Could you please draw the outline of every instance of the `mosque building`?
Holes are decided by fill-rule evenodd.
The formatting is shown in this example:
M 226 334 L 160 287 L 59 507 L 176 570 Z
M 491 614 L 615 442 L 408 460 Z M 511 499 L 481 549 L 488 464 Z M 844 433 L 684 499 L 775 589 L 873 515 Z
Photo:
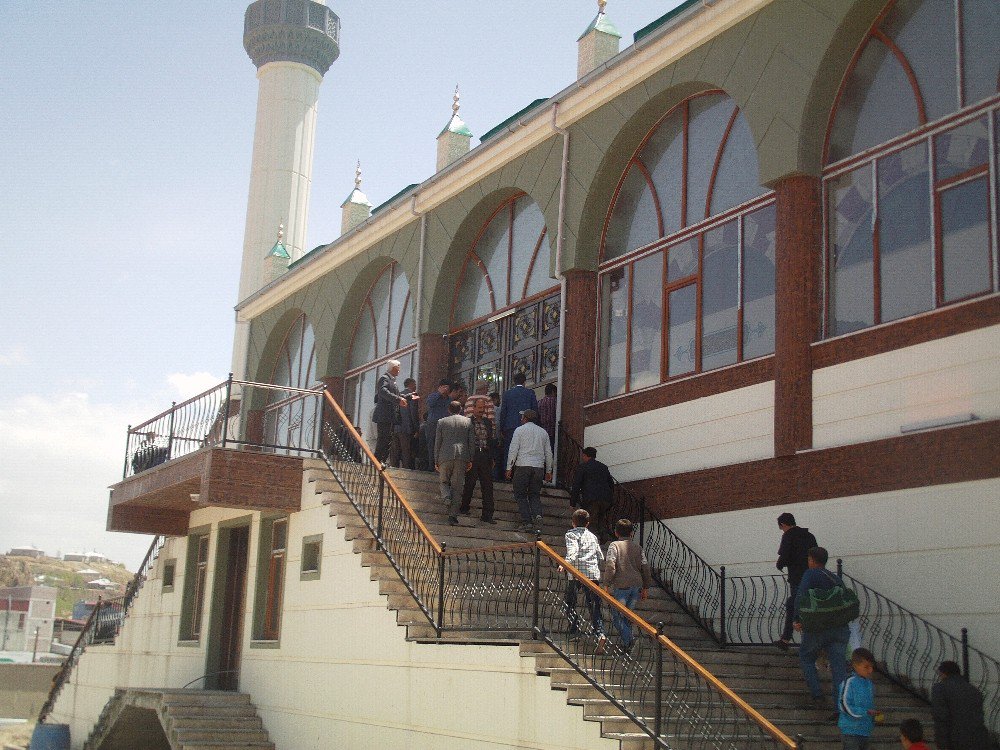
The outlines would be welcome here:
M 573 469 L 581 446 L 592 446 L 635 506 L 615 508 L 638 522 L 661 588 L 666 637 L 698 654 L 698 627 L 720 644 L 771 644 L 764 620 L 783 617 L 784 583 L 774 569 L 778 513 L 791 511 L 874 600 L 890 600 L 915 628 L 875 643 L 885 623 L 865 614 L 871 647 L 930 654 L 930 631 L 972 644 L 972 668 L 1000 731 L 1000 601 L 1000 254 L 997 246 L 1000 179 L 1000 15 L 993 0 L 688 0 L 626 39 L 603 1 L 580 37 L 577 78 L 474 139 L 456 88 L 450 119 L 437 137 L 437 172 L 374 208 L 362 190 L 361 164 L 342 208 L 342 236 L 313 250 L 305 247 L 317 109 L 324 78 L 351 36 L 329 0 L 255 0 L 246 11 L 244 44 L 257 70 L 259 93 L 231 380 L 193 404 L 134 429 L 133 455 L 149 430 L 167 461 L 132 465 L 109 499 L 108 529 L 159 535 L 116 639 L 95 640 L 67 670 L 45 717 L 69 725 L 75 747 L 120 747 L 131 730 L 160 748 L 156 720 L 114 730 L 117 722 L 152 710 L 168 734 L 170 707 L 182 688 L 248 695 L 266 733 L 249 747 L 470 748 L 835 747 L 818 720 L 800 726 L 760 707 L 739 715 L 768 739 L 674 743 L 639 709 L 588 663 L 545 639 L 536 573 L 534 640 L 556 650 L 542 653 L 491 610 L 490 628 L 466 621 L 467 638 L 442 639 L 449 552 L 463 546 L 535 544 L 504 521 L 440 548 L 430 513 L 421 523 L 403 511 L 436 490 L 432 474 L 380 470 L 356 435 L 369 440 L 376 380 L 392 360 L 429 395 L 442 378 L 503 393 L 521 373 L 530 389 L 558 385 L 557 475 Z M 758 607 L 765 592 L 774 601 L 745 631 L 726 630 L 727 606 Z M 551 537 L 557 553 L 568 518 L 566 498 L 553 489 Z M 587 700 L 610 700 L 615 717 L 588 715 Z M 707 671 L 727 671 L 704 647 Z M 916 697 L 912 715 L 930 715 Z

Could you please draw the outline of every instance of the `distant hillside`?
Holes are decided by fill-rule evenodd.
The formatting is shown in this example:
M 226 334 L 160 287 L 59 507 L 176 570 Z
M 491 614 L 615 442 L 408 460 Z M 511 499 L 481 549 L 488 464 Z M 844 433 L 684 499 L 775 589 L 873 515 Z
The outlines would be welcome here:
M 69 617 L 72 613 L 73 604 L 80 599 L 94 599 L 99 595 L 106 597 L 116 596 L 121 592 L 109 591 L 105 593 L 84 588 L 87 582 L 102 577 L 115 582 L 122 591 L 133 576 L 123 565 L 102 563 L 68 562 L 53 558 L 43 557 L 37 559 L 0 555 L 0 587 L 39 585 L 51 586 L 58 589 L 57 617 Z M 97 574 L 80 575 L 80 570 L 95 570 Z M 44 576 L 46 580 L 36 580 L 38 576 Z

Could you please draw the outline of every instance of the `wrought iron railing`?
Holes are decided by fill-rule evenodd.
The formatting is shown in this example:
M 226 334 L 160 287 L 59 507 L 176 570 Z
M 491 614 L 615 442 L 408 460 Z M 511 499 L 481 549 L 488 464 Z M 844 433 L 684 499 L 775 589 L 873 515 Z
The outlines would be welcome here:
M 98 598 L 69 654 L 57 673 L 53 677 L 49 694 L 39 713 L 37 722 L 43 724 L 53 709 L 59 694 L 83 652 L 88 645 L 113 643 L 119 633 L 140 589 L 147 578 L 164 542 L 164 537 L 155 536 L 139 568 L 127 586 L 123 596 L 110 599 Z
M 324 385 L 303 389 L 236 380 L 230 375 L 227 380 L 185 401 L 172 404 L 170 408 L 139 425 L 128 426 L 123 479 L 206 447 L 250 448 L 302 455 L 316 454 Z
M 691 750 L 748 750 L 802 747 L 759 714 L 668 639 L 583 576 L 542 541 L 480 549 L 448 550 L 434 539 L 346 417 L 340 406 L 326 393 L 327 408 L 323 423 L 323 447 L 327 464 L 355 510 L 439 637 L 446 632 L 471 632 L 542 639 L 567 661 L 567 671 L 577 673 L 662 748 L 673 747 L 678 741 Z M 635 645 L 627 651 L 619 639 L 600 638 L 603 631 L 610 635 L 613 622 L 621 633 L 626 622 L 635 636 Z M 581 590 L 574 608 L 567 606 L 567 591 L 571 583 Z M 598 610 L 607 626 L 598 631 L 589 615 Z
M 649 513 L 644 500 L 616 482 L 609 519 L 628 518 L 639 525 L 640 538 L 657 581 L 721 645 L 768 645 L 781 636 L 789 587 L 784 575 L 727 576 L 725 567 L 714 568 L 677 537 L 664 522 Z M 995 735 L 1000 735 L 1000 662 L 969 645 L 967 629 L 963 628 L 961 638 L 951 635 L 843 571 L 843 560 L 838 560 L 838 571 L 857 592 L 862 606 L 859 621 L 863 644 L 875 653 L 880 672 L 918 697 L 928 701 L 938 665 L 947 659 L 963 665 L 963 674 L 982 692 L 987 725 Z M 583 448 L 560 426 L 560 485 L 569 490 L 572 485 L 572 471 Z

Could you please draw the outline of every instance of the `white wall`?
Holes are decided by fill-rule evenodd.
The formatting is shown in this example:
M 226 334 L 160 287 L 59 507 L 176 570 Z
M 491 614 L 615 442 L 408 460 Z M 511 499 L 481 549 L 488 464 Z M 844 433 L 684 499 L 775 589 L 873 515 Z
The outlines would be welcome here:
M 764 383 L 669 406 L 587 427 L 584 436 L 585 444 L 598 449 L 598 458 L 609 466 L 618 481 L 624 482 L 773 457 L 773 415 L 774 383 Z
M 842 557 L 846 572 L 958 637 L 961 627 L 969 627 L 971 644 L 1000 659 L 1000 479 L 993 479 L 722 513 L 672 519 L 667 524 L 713 566 L 727 565 L 727 576 L 774 573 L 780 534 L 775 520 L 781 511 L 793 512 L 799 525 L 808 527 L 831 555 L 830 568 Z
M 971 412 L 983 419 L 1000 419 L 1000 326 L 993 326 L 817 370 L 813 373 L 813 394 L 814 448 L 823 448 L 898 436 L 902 425 L 925 420 Z
M 567 706 L 564 693 L 550 690 L 549 679 L 534 674 L 534 660 L 521 658 L 516 647 L 410 644 L 365 567 L 308 486 L 304 492 L 303 511 L 290 517 L 287 573 L 279 649 L 250 647 L 259 526 L 255 518 L 251 539 L 243 656 L 240 689 L 250 694 L 278 750 L 323 750 L 333 746 L 417 750 L 490 750 L 529 747 L 538 750 L 616 749 L 618 743 L 600 738 L 600 723 L 583 721 L 580 708 Z M 115 686 L 180 686 L 205 672 L 205 649 L 177 646 L 178 621 L 183 588 L 184 540 L 179 538 L 162 551 L 152 579 L 147 581 L 117 645 L 90 647 L 60 697 L 53 720 L 70 724 L 74 749 L 81 747 Z M 320 580 L 300 581 L 302 536 L 323 533 L 323 554 Z M 190 525 L 214 524 L 210 554 L 208 591 L 212 590 L 217 521 L 243 513 L 198 510 Z M 162 560 L 177 558 L 174 594 L 162 594 Z

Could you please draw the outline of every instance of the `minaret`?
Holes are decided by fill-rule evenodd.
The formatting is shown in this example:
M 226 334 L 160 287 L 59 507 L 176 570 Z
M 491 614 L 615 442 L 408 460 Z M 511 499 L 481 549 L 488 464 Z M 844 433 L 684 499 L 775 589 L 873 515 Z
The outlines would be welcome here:
M 578 79 L 582 77 L 614 57 L 619 53 L 621 34 L 614 25 L 607 17 L 606 12 L 607 0 L 598 0 L 598 12 L 596 16 L 578 40 Z
M 452 162 L 469 152 L 473 135 L 459 115 L 460 103 L 459 87 L 456 85 L 453 101 L 453 114 L 449 122 L 439 135 L 437 139 L 437 153 L 436 170 L 439 171 Z
M 292 263 L 304 254 L 319 87 L 326 72 L 339 55 L 340 18 L 323 3 L 312 0 L 256 0 L 246 9 L 243 44 L 258 71 L 259 90 L 241 274 L 238 298 L 242 301 L 275 278 L 271 252 L 274 227 L 284 220 L 286 225 L 283 246 Z M 245 374 L 247 324 L 238 323 L 233 358 L 233 372 L 238 378 Z
M 342 210 L 342 224 L 341 231 L 342 235 L 366 221 L 371 215 L 373 206 L 361 190 L 361 165 L 359 160 L 357 164 L 355 175 L 355 186 L 353 190 L 341 206 Z

